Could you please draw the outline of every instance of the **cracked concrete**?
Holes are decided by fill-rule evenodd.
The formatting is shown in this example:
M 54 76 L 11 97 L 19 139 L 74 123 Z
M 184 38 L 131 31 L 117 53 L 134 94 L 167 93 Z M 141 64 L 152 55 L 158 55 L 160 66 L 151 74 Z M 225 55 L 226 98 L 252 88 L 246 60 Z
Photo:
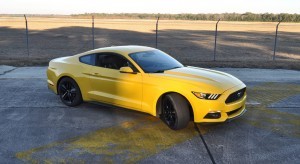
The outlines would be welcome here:
M 14 70 L 15 68 L 16 70 L 16 67 L 3 65 L 0 65 L 0 75 L 3 75 L 9 72 Z

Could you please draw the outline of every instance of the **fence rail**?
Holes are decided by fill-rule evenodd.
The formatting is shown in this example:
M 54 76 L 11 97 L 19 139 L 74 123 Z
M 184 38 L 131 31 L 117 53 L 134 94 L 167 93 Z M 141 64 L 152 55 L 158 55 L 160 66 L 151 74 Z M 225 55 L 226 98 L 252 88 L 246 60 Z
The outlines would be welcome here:
M 276 60 L 285 59 L 300 60 L 300 23 L 277 23 L 227 22 L 220 20 L 216 22 L 208 21 L 187 21 L 165 20 L 159 20 L 158 16 L 156 20 L 116 20 L 94 19 L 94 16 L 90 19 L 44 18 L 29 18 L 24 15 L 24 19 L 16 18 L 0 18 L 0 54 L 1 58 L 13 58 L 24 57 L 24 51 L 28 57 L 43 58 L 50 58 L 71 55 L 99 47 L 135 44 L 149 46 L 158 48 L 183 61 L 209 61 L 232 60 L 253 60 L 257 59 Z M 21 27 L 25 20 L 25 26 Z M 22 32 L 25 37 L 22 37 Z

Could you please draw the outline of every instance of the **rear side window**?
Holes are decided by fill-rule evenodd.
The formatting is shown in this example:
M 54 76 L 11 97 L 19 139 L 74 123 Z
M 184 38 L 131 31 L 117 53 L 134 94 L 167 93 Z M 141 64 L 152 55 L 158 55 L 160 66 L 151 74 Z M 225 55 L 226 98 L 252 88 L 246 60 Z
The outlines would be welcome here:
M 119 70 L 120 68 L 125 66 L 129 66 L 129 62 L 124 58 L 122 56 L 110 53 L 101 53 L 103 54 L 98 54 L 97 65 L 97 66 L 106 68 L 115 69 Z
M 138 70 L 132 65 L 130 61 L 129 61 L 124 57 L 121 55 L 113 53 L 107 52 L 103 52 L 105 53 L 101 53 L 97 54 L 96 65 L 100 67 L 112 69 L 118 70 L 122 67 L 128 66 L 132 68 L 134 72 L 138 72 Z
M 92 65 L 94 66 L 95 64 L 95 54 L 90 54 L 92 55 L 86 55 L 79 58 L 79 60 L 80 62 L 85 64 Z

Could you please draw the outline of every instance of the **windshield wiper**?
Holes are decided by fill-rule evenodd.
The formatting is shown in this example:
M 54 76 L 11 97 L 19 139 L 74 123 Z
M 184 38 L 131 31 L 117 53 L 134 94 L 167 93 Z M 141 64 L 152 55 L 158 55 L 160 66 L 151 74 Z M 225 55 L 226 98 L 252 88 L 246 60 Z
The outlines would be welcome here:
M 182 68 L 179 66 L 175 66 L 177 67 L 173 67 L 168 69 L 160 70 L 158 70 L 154 72 L 151 73 L 164 73 L 164 71 L 169 70 L 175 69 L 178 68 Z
M 164 73 L 165 70 L 158 70 L 153 72 L 151 73 Z
M 178 66 L 175 67 L 169 68 L 170 69 L 165 69 L 165 71 L 178 68 L 182 68 Z
M 175 66 L 177 67 L 173 67 L 165 70 L 170 70 L 178 68 L 182 68 L 179 66 Z

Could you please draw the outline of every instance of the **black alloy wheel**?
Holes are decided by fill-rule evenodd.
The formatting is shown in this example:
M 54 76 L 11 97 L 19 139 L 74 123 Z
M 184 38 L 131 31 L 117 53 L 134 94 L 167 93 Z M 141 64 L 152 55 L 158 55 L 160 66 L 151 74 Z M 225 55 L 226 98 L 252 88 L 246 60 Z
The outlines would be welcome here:
M 62 102 L 67 105 L 70 106 L 75 106 L 79 105 L 82 101 L 82 98 L 80 90 L 77 84 L 73 79 L 69 78 L 66 77 L 61 80 L 58 87 L 58 92 L 60 96 Z
M 163 119 L 168 126 L 173 128 L 176 123 L 177 119 L 177 115 L 173 105 L 170 99 L 166 98 L 165 98 L 163 102 Z
M 162 112 L 160 116 L 160 117 L 165 124 L 170 128 L 174 130 L 177 130 L 182 129 L 186 127 L 190 120 L 190 116 L 189 107 L 188 103 L 184 97 L 176 93 L 171 93 L 164 96 L 162 102 Z

